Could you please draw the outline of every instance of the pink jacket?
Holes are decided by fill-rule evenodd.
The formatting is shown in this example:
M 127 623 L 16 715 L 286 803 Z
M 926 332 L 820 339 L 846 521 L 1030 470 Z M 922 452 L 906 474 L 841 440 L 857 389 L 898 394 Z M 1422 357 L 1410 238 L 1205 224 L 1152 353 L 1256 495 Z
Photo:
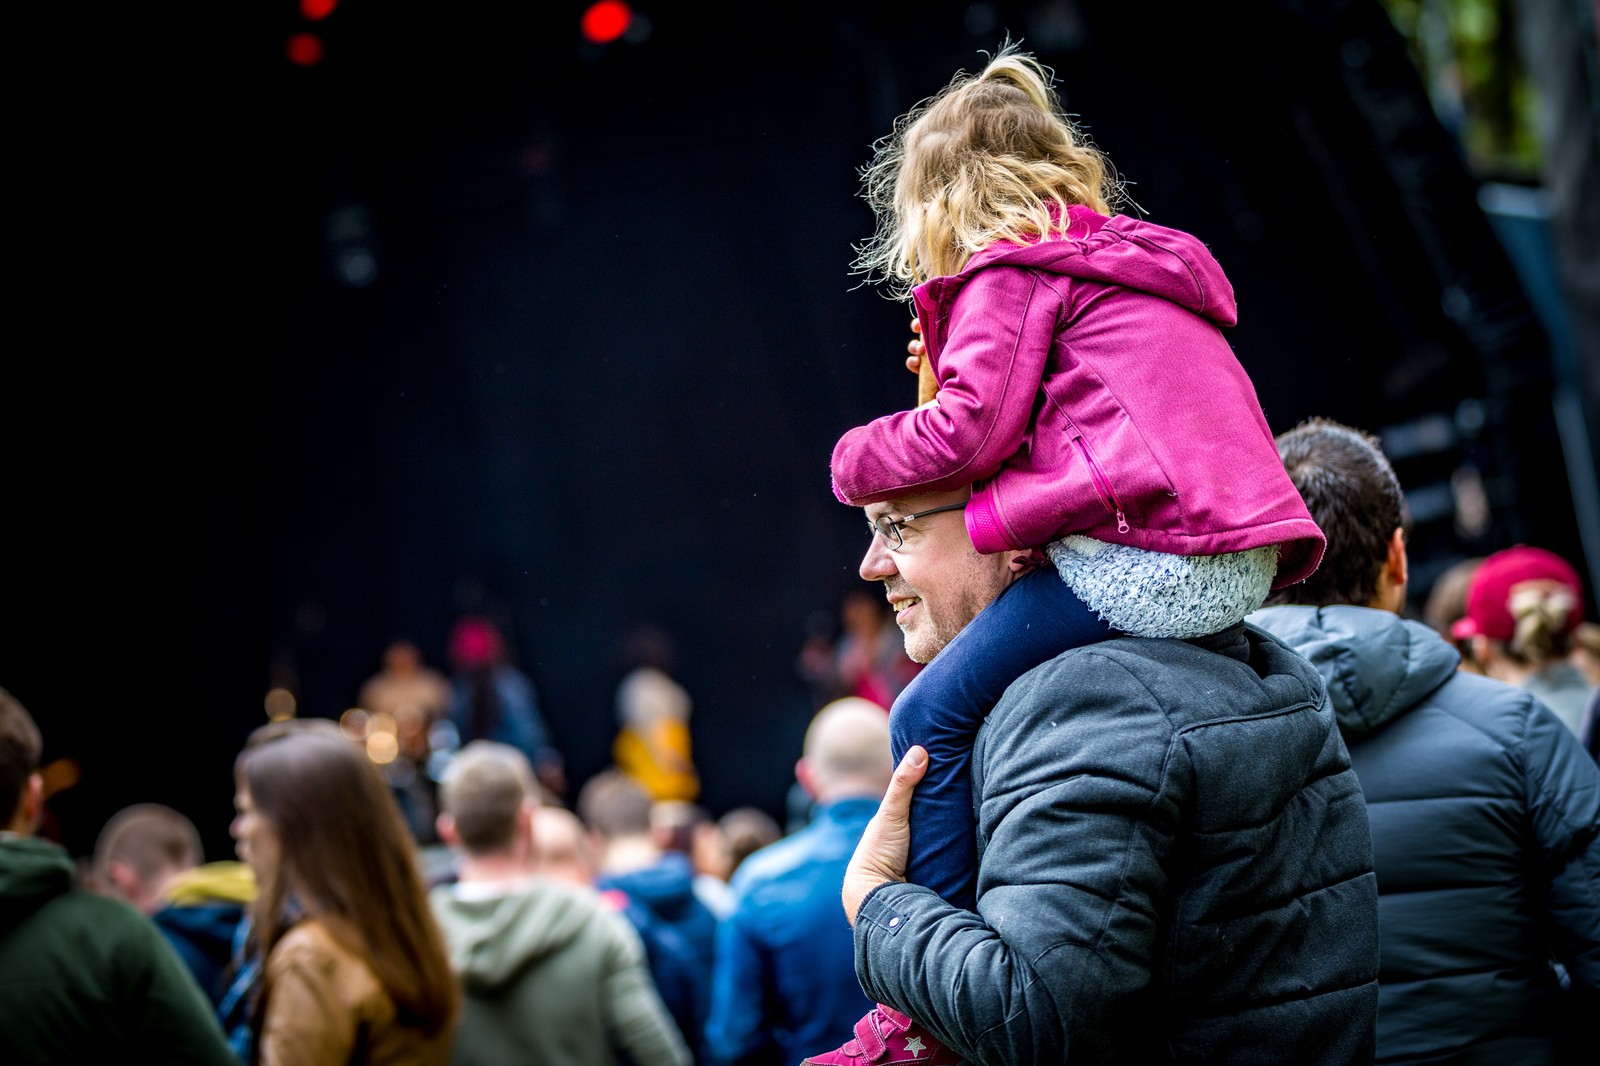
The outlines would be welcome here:
M 1276 544 L 1280 552 L 1274 589 L 1305 579 L 1319 564 L 1326 540 L 1284 470 L 1252 384 L 1218 327 L 1237 322 L 1232 286 L 1208 249 L 1188 233 L 1121 216 L 1107 217 L 1073 206 L 1070 237 L 1026 245 L 998 244 L 977 255 L 959 275 L 934 278 L 914 291 L 927 352 L 940 384 L 937 406 L 889 414 L 846 433 L 834 447 L 831 466 L 835 496 L 852 506 L 976 484 L 965 520 L 979 552 L 1035 547 L 1072 533 L 1178 555 L 1217 554 Z

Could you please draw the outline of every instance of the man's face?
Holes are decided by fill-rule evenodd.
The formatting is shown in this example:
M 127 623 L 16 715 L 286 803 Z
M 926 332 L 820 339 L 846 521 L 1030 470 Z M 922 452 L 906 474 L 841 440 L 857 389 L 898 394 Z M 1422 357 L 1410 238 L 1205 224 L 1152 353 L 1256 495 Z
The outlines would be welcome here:
M 882 581 L 904 636 L 906 654 L 915 662 L 927 663 L 1013 580 L 1012 552 L 981 555 L 972 546 L 961 510 L 936 513 L 911 521 L 902 527 L 903 546 L 894 551 L 884 537 L 874 534 L 859 571 L 865 581 Z M 913 496 L 869 505 L 864 509 L 868 523 L 884 515 L 897 518 L 966 499 L 968 492 L 964 491 Z

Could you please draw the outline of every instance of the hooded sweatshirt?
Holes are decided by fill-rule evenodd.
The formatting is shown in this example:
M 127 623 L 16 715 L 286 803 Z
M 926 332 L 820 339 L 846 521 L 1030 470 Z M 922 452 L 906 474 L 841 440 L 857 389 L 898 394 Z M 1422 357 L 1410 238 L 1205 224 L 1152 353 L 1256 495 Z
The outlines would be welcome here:
M 638 1066 L 684 1066 L 690 1056 L 652 983 L 639 937 L 625 920 L 605 907 L 595 893 L 542 879 L 531 879 L 508 886 L 455 884 L 436 887 L 430 897 L 466 992 L 465 1015 L 458 1029 L 452 1061 L 456 1064 L 534 1062 L 563 1066 L 614 1066 L 623 1052 Z
M 692 863 L 683 853 L 668 851 L 651 864 L 624 872 L 603 873 L 596 883 L 607 903 L 625 916 L 643 940 L 651 973 L 663 1000 L 689 1047 L 698 1050 L 710 1012 L 712 972 L 715 954 L 717 919 L 695 890 Z
M 200 989 L 151 921 L 126 904 L 76 886 L 73 861 L 61 847 L 45 840 L 0 836 L 0 1061 L 7 1064 L 112 1062 L 130 1059 L 176 1064 L 199 1063 L 238 1066 Z
M 179 873 L 163 890 L 164 905 L 150 916 L 216 1007 L 225 993 L 223 978 L 233 959 L 236 938 L 248 904 L 255 899 L 257 888 L 251 868 L 240 861 L 216 861 Z
M 958 275 L 934 278 L 914 291 L 928 357 L 940 384 L 937 404 L 887 415 L 844 434 L 834 448 L 831 469 L 836 498 L 856 505 L 977 485 L 965 517 L 973 545 L 981 552 L 1035 548 L 1073 533 L 1145 550 L 1184 555 L 1217 555 L 1273 545 L 1279 556 L 1274 588 L 1304 580 L 1320 561 L 1325 539 L 1284 470 L 1253 385 L 1219 329 L 1237 321 L 1233 290 L 1220 265 L 1200 241 L 1187 233 L 1122 216 L 1107 218 L 1084 207 L 1071 207 L 1067 237 L 1026 244 L 999 242 L 978 254 Z
M 1293 646 L 1321 672 L 1367 802 L 1378 888 L 1381 955 L 1376 1062 L 1511 1066 L 1562 1062 L 1562 1045 L 1580 1018 L 1591 1024 L 1600 1006 L 1600 771 L 1551 711 L 1523 689 L 1458 670 L 1459 654 L 1429 627 L 1380 610 L 1351 606 L 1263 608 L 1248 619 Z M 1592 1054 L 1592 1030 L 1582 1038 Z

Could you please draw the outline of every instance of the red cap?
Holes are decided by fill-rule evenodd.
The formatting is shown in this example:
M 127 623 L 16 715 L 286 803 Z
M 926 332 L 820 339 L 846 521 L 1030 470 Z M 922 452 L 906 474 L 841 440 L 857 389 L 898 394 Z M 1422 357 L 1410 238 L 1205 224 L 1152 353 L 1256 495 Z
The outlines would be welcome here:
M 497 628 L 487 619 L 477 616 L 466 616 L 457 621 L 450 638 L 450 655 L 459 668 L 468 670 L 481 669 L 498 663 L 504 653 L 504 642 Z
M 1451 632 L 1456 639 L 1466 639 L 1480 634 L 1499 642 L 1509 642 L 1515 631 L 1515 623 L 1510 610 L 1510 599 L 1516 587 L 1525 583 L 1536 582 L 1562 587 L 1573 597 L 1574 605 L 1564 626 L 1568 632 L 1576 629 L 1583 617 L 1583 602 L 1580 582 L 1576 571 L 1566 560 L 1547 550 L 1520 544 L 1488 556 L 1473 575 L 1465 599 L 1465 615 L 1453 624 Z

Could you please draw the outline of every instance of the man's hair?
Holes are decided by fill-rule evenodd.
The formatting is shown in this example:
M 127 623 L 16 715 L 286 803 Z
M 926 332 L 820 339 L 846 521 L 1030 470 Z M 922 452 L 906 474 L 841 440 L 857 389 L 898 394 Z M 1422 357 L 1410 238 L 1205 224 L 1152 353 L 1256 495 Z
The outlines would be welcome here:
M 1307 420 L 1276 438 L 1278 450 L 1288 475 L 1328 540 L 1320 566 L 1305 580 L 1280 590 L 1267 598 L 1268 605 L 1291 604 L 1322 606 L 1337 604 L 1368 606 L 1376 595 L 1394 529 L 1409 529 L 1409 514 L 1399 482 L 1375 435 L 1320 416 Z
M 650 833 L 652 797 L 642 785 L 620 770 L 608 769 L 596 774 L 580 790 L 576 805 L 579 816 L 589 828 L 607 840 Z
M 894 769 L 887 713 L 882 707 L 861 697 L 849 696 L 830 702 L 817 712 L 808 728 L 803 745 L 803 757 L 810 766 L 820 788 L 829 793 L 839 789 L 881 796 L 888 786 Z
M 42 752 L 42 737 L 29 712 L 6 689 L 0 688 L 0 826 L 8 825 L 15 815 L 29 778 L 38 768 Z
M 451 762 L 439 786 L 440 810 L 453 819 L 463 849 L 474 856 L 505 850 L 512 842 L 519 812 L 525 802 L 538 802 L 538 791 L 528 758 L 516 747 L 494 741 L 478 740 L 465 745 Z
M 771 816 L 761 809 L 751 806 L 742 806 L 727 812 L 718 822 L 727 844 L 731 874 L 750 854 L 780 839 L 783 834 L 780 826 Z
M 93 858 L 93 869 L 96 877 L 105 878 L 109 863 L 117 862 L 129 867 L 141 883 L 148 884 L 165 871 L 198 867 L 203 861 L 203 847 L 199 833 L 192 821 L 177 810 L 159 804 L 145 803 L 123 808 L 106 823 L 96 841 Z

